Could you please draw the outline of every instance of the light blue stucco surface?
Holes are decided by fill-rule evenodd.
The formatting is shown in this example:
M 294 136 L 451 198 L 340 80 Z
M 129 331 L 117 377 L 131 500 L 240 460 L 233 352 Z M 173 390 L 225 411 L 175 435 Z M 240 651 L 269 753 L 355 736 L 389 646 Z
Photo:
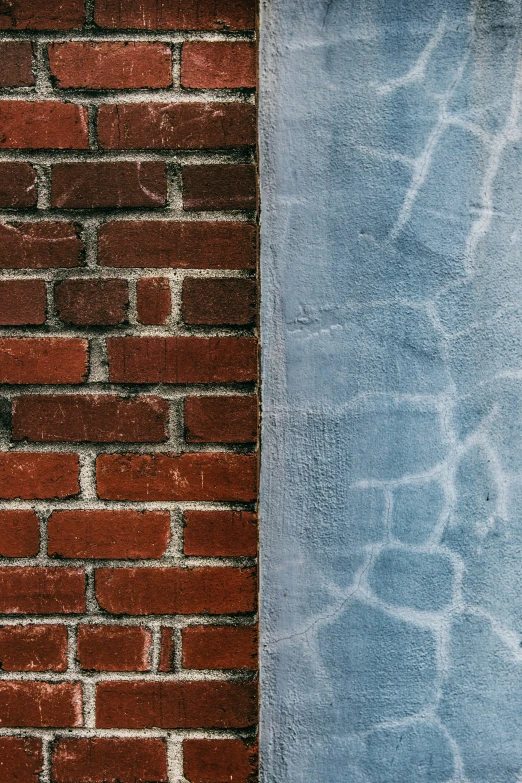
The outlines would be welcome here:
M 261 55 L 263 457 L 262 462 L 262 761 L 264 783 L 522 783 L 522 2 L 511 0 L 266 0 L 262 10 Z

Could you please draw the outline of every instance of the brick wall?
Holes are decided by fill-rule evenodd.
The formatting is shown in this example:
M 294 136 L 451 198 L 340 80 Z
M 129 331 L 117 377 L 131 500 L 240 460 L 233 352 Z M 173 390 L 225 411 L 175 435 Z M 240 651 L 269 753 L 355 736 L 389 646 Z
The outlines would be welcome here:
M 0 780 L 4 783 L 157 783 L 185 778 L 192 783 L 247 783 L 255 772 L 256 680 L 256 509 L 257 487 L 256 198 L 255 19 L 252 0 L 73 0 L 11 0 L 0 5 L 0 427 Z

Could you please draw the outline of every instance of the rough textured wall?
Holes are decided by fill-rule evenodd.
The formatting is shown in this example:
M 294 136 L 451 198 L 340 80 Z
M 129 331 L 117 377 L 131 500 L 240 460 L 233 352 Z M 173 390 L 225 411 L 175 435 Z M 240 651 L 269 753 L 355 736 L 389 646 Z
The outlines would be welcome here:
M 255 7 L 251 0 L 160 2 L 153 0 L 15 0 L 0 4 L 0 620 L 0 780 L 4 783 L 76 783 L 247 782 L 255 769 L 256 680 L 255 576 L 257 471 L 256 328 Z
M 520 0 L 431 0 L 269 0 L 262 11 L 261 100 L 264 425 L 262 487 L 263 634 L 262 745 L 266 781 L 352 783 L 516 783 L 522 779 L 522 316 L 522 10 Z

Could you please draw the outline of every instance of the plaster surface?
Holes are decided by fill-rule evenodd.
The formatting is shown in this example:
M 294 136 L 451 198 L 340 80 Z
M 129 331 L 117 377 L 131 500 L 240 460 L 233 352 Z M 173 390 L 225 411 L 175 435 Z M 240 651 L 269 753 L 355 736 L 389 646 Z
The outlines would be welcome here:
M 516 0 L 265 0 L 261 16 L 262 300 L 263 441 L 262 474 L 262 761 L 264 783 L 522 783 L 522 2 Z

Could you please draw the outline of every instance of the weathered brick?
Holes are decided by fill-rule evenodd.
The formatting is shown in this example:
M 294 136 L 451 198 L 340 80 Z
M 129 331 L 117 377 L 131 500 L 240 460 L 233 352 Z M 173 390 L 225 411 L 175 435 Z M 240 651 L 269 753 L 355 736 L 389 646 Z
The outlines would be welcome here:
M 182 316 L 185 323 L 197 325 L 250 325 L 254 323 L 256 315 L 256 285 L 254 281 L 249 279 L 217 278 L 185 278 L 183 282 L 182 307 Z
M 138 162 L 93 163 L 89 162 L 56 164 L 52 169 L 51 206 L 57 208 L 72 209 L 160 207 L 166 205 L 167 191 L 166 163 L 155 161 L 142 163 Z
M 0 164 L 0 207 L 9 209 L 20 208 L 27 208 L 35 206 L 37 201 L 36 180 L 36 173 L 33 167 L 26 163 L 15 163 L 5 162 Z M 1 43 L 0 46 L 0 74 L 2 73 L 1 68 Z
M 168 401 L 155 396 L 124 398 L 113 395 L 25 395 L 14 400 L 12 407 L 13 439 L 17 441 L 26 440 L 37 442 L 161 442 L 168 438 L 168 421 L 169 405 Z
M 27 29 L 40 30 L 63 30 L 79 28 L 83 26 L 85 18 L 85 5 L 84 0 L 40 0 L 9 0 L 0 6 L 0 30 L 23 30 Z
M 170 514 L 165 511 L 157 511 L 143 512 L 131 510 L 75 510 L 73 511 L 55 511 L 48 520 L 48 552 L 50 556 L 58 556 L 68 558 L 101 558 L 114 559 L 159 558 L 164 554 L 170 538 Z
M 58 625 L 31 625 L 15 626 L 0 626 L 0 658 L 2 670 L 7 671 L 49 671 L 62 672 L 67 669 L 67 654 L 68 644 L 67 627 Z
M 184 0 L 184 2 L 158 2 L 158 0 L 95 0 L 95 21 L 100 27 L 169 30 L 173 29 L 186 30 L 249 30 L 255 28 L 255 0 Z
M 38 554 L 40 537 L 39 530 L 39 519 L 33 510 L 0 510 L 0 557 L 31 557 Z
M 233 210 L 256 209 L 256 190 L 257 186 L 255 166 L 247 164 L 239 164 L 229 165 L 214 164 L 210 165 L 189 165 L 183 167 L 183 205 L 185 210 Z
M 255 778 L 257 771 L 257 755 L 256 748 L 238 739 L 220 739 L 216 740 L 196 739 L 188 739 L 183 741 L 183 752 L 184 778 L 191 783 L 251 783 Z
M 117 325 L 127 320 L 128 292 L 128 286 L 127 281 L 119 279 L 67 279 L 56 284 L 54 301 L 59 316 L 62 321 L 79 326 L 109 325 Z
M 171 454 L 107 454 L 97 457 L 96 470 L 98 494 L 100 498 L 114 500 L 192 500 L 252 502 L 256 498 L 257 478 L 257 461 L 255 456 L 225 453 L 186 453 L 181 455 Z
M 109 364 L 109 376 L 112 383 L 241 383 L 255 380 L 257 376 L 257 341 L 253 338 L 139 337 L 108 338 L 107 345 Z
M 182 630 L 182 658 L 184 668 L 195 669 L 212 669 L 237 670 L 242 669 L 257 670 L 257 628 L 248 627 L 212 626 L 190 626 Z
M 0 87 L 20 87 L 33 85 L 35 82 L 34 76 L 32 71 L 33 53 L 31 42 L 27 41 L 2 41 L 0 44 Z
M 244 269 L 254 268 L 256 261 L 256 227 L 250 224 L 225 222 L 123 221 L 105 223 L 99 230 L 98 256 L 100 265 L 121 268 L 137 267 L 141 268 Z
M 85 611 L 85 578 L 83 569 L 43 567 L 2 567 L 0 571 L 0 614 L 61 614 L 80 613 Z
M 52 764 L 52 783 L 116 783 L 151 783 L 166 783 L 168 779 L 166 749 L 166 742 L 162 739 L 136 738 L 59 738 L 53 747 Z
M 23 737 L 0 737 L 0 779 L 6 783 L 38 783 L 40 773 L 43 769 L 42 743 L 40 739 Z
M 71 338 L 0 338 L 0 383 L 13 384 L 79 384 L 86 380 L 88 360 L 88 344 L 86 340 Z
M 173 628 L 169 627 L 163 627 L 161 630 L 161 639 L 160 658 L 158 666 L 158 671 L 163 672 L 169 672 L 173 670 L 174 642 Z
M 189 397 L 185 398 L 184 409 L 185 438 L 188 442 L 245 443 L 252 443 L 257 441 L 258 407 L 257 396 L 225 396 L 213 397 L 207 396 Z
M 137 315 L 138 321 L 144 324 L 165 324 L 171 312 L 171 294 L 169 280 L 165 278 L 143 278 L 137 281 Z
M 0 281 L 0 325 L 4 326 L 29 325 L 39 325 L 45 323 L 46 313 L 46 289 L 44 280 L 27 280 L 6 280 Z
M 69 497 L 75 495 L 79 492 L 79 460 L 77 454 L 61 453 L 48 453 L 9 452 L 0 454 L 0 499 L 48 499 Z
M 0 224 L 0 269 L 47 268 L 67 268 L 79 266 L 81 261 L 83 244 L 79 237 L 79 230 L 76 225 L 64 222 L 40 222 L 38 223 L 14 223 Z
M 152 727 L 171 728 L 247 728 L 256 722 L 257 683 L 217 682 L 103 682 L 98 684 L 96 696 L 96 725 L 100 728 L 131 728 L 135 729 Z
M 0 727 L 43 727 L 76 727 L 83 725 L 82 712 L 82 692 L 80 683 L 52 683 L 32 681 L 30 682 L 0 681 Z
M 64 88 L 105 89 L 144 88 L 156 88 L 167 87 L 172 84 L 172 58 L 170 46 L 158 43 L 116 41 L 118 42 L 71 42 L 50 44 L 48 48 L 51 75 L 57 80 L 57 87 Z
M 70 103 L 63 103 L 56 101 L 37 101 L 31 102 L 23 101 L 5 100 L 0 102 L 0 149 L 89 149 L 87 118 L 87 110 L 83 107 Z
M 256 106 L 243 103 L 202 103 L 182 102 L 173 104 L 153 103 L 107 105 L 101 106 L 98 113 L 98 142 L 105 149 L 228 149 L 255 146 L 256 136 Z M 2 126 L 0 113 L 0 132 Z
M 137 568 L 103 568 L 98 570 L 96 576 L 96 594 L 98 602 L 104 610 L 113 614 L 147 615 L 182 614 L 224 614 L 247 613 L 255 611 L 257 590 L 255 569 L 225 568 L 159 568 L 141 567 Z
M 115 626 L 101 625 L 93 626 L 81 624 L 78 628 L 78 660 L 82 669 L 94 671 L 150 671 L 149 651 L 152 643 L 152 633 L 147 629 L 136 626 Z
M 257 552 L 257 518 L 254 513 L 243 511 L 185 511 L 184 516 L 184 555 L 225 557 L 238 556 L 255 556 Z
M 184 88 L 254 88 L 256 84 L 256 45 L 252 42 L 235 41 L 229 42 L 199 42 L 193 41 L 184 44 L 182 48 L 181 73 L 181 83 Z

